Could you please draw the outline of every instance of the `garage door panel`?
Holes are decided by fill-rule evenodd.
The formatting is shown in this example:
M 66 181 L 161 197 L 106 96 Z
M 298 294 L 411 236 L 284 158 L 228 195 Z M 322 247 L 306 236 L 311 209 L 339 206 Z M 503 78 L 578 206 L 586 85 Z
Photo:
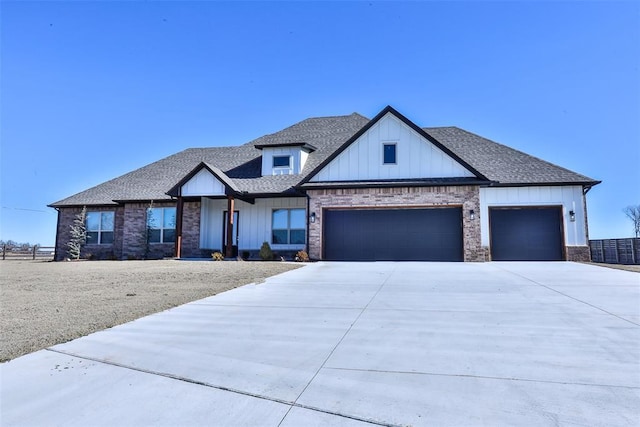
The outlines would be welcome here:
M 439 208 L 437 209 L 411 209 L 327 210 L 324 215 L 324 237 L 325 259 L 334 260 L 370 261 L 375 260 L 421 260 L 444 261 L 463 261 L 461 208 Z
M 560 207 L 525 207 L 521 208 L 490 208 L 491 253 L 493 260 L 512 261 L 551 261 L 564 259 L 563 246 L 562 219 Z

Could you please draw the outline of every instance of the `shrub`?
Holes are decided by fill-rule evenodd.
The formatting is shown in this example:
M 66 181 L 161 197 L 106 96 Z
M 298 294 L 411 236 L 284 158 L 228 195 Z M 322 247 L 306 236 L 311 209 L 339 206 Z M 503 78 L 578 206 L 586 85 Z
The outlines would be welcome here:
M 262 245 L 259 252 L 259 255 L 261 259 L 266 261 L 269 260 L 273 260 L 273 253 L 268 242 L 264 241 Z
M 224 255 L 220 252 L 216 251 L 211 254 L 213 260 L 216 261 L 220 261 L 224 260 Z
M 308 254 L 303 250 L 296 252 L 295 258 L 294 258 L 296 262 L 309 262 L 310 259 L 309 258 Z
M 250 255 L 250 252 L 248 251 L 243 251 L 242 254 L 242 259 L 245 260 L 249 259 Z

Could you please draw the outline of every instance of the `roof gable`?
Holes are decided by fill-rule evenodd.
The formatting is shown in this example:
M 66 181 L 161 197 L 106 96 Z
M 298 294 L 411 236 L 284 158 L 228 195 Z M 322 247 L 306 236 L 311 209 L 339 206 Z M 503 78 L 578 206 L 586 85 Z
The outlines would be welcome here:
M 218 196 L 238 193 L 239 189 L 226 174 L 216 167 L 204 162 L 202 162 L 166 193 L 172 196 Z
M 481 180 L 488 180 L 484 176 L 450 150 L 390 106 L 388 106 L 337 149 L 330 156 L 307 175 L 301 183 L 314 182 L 358 181 L 436 178 L 475 178 Z M 384 165 L 382 159 L 382 149 L 384 144 L 396 144 L 397 160 L 396 165 Z

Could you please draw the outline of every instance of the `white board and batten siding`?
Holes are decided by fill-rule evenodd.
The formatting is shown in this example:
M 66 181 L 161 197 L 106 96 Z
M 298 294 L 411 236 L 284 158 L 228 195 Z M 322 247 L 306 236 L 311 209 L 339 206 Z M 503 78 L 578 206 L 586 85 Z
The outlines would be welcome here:
M 362 135 L 313 177 L 309 181 L 316 182 L 401 179 L 475 177 L 470 171 L 392 114 L 388 113 Z M 383 164 L 383 147 L 385 143 L 396 144 L 396 164 Z
M 266 176 L 282 174 L 300 174 L 308 157 L 308 152 L 300 146 L 296 146 L 292 147 L 285 147 L 263 148 L 262 151 L 262 172 L 263 176 Z M 290 157 L 290 168 L 273 168 L 273 157 L 282 156 Z
M 489 246 L 490 239 L 489 234 L 489 208 L 496 207 L 539 206 L 562 206 L 564 227 L 565 245 L 570 246 L 582 246 L 588 244 L 586 236 L 585 223 L 585 217 L 582 186 L 532 186 L 528 187 L 488 187 L 480 188 L 480 203 L 481 237 L 483 246 Z M 575 212 L 575 221 L 570 221 L 569 214 L 570 210 Z
M 284 245 L 271 243 L 272 223 L 272 211 L 276 209 L 306 209 L 307 203 L 306 197 L 301 198 L 276 198 L 256 199 L 254 204 L 247 203 L 237 199 L 235 201 L 235 210 L 239 212 L 238 237 L 238 244 L 239 250 L 258 250 L 266 240 L 274 250 L 304 250 L 306 245 Z M 210 199 L 203 196 L 201 206 L 200 248 L 205 249 L 221 249 L 223 238 L 223 214 L 227 209 L 227 199 Z
M 225 185 L 217 179 L 208 169 L 202 169 L 181 187 L 181 196 L 208 196 L 225 195 Z

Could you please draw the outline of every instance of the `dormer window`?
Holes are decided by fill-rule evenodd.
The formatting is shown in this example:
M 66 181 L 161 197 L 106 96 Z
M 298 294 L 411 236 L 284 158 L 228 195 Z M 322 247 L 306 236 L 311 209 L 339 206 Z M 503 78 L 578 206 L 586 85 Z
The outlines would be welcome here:
M 273 156 L 273 162 L 272 175 L 287 175 L 293 173 L 292 164 L 292 156 L 281 156 L 275 155 L 277 156 Z
M 292 143 L 269 144 L 258 144 L 254 147 L 262 151 L 262 176 L 277 175 L 293 175 L 300 174 L 304 167 L 306 161 L 309 156 L 316 148 L 304 142 L 290 142 Z
M 273 159 L 273 167 L 276 168 L 290 168 L 291 166 L 291 156 L 274 156 Z

